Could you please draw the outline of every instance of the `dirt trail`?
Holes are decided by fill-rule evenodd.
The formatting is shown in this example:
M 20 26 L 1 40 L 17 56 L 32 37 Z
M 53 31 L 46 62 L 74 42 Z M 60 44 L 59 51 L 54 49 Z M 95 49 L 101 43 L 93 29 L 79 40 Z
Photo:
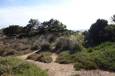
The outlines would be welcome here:
M 36 61 L 31 60 L 27 60 L 27 61 L 32 63 L 36 65 L 41 68 L 41 69 L 46 70 L 48 71 L 48 75 L 51 76 L 115 76 L 115 73 L 108 72 L 104 71 L 97 70 L 87 71 L 81 70 L 83 71 L 75 71 L 72 64 L 63 64 L 55 63 L 55 61 L 57 57 L 57 55 L 53 53 L 51 56 L 53 60 L 51 63 L 44 63 Z M 24 55 L 20 56 L 18 56 L 18 58 L 23 59 L 25 60 L 28 56 L 36 52 L 37 51 Z M 77 75 L 74 75 L 75 74 Z
M 47 70 L 49 75 L 50 76 L 71 76 L 71 75 L 74 71 L 73 65 L 71 64 L 63 64 L 55 63 L 55 61 L 57 57 L 57 55 L 53 53 L 51 56 L 53 61 L 50 63 L 44 63 L 36 61 L 31 60 L 27 60 L 27 61 L 37 65 L 39 67 L 44 70 Z M 36 51 L 25 55 L 19 56 L 17 57 L 24 60 L 30 55 L 36 52 Z

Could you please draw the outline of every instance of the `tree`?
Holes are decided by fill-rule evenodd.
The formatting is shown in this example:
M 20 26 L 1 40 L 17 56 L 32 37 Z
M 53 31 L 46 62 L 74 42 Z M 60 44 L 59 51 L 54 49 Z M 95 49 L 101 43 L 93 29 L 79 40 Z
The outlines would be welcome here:
M 31 36 L 29 37 L 34 36 L 38 34 L 38 29 L 41 25 L 41 23 L 36 19 L 30 19 L 28 23 L 23 29 L 23 33 L 22 37 L 25 36 L 29 36 L 27 37 Z
M 114 14 L 111 18 L 114 23 L 115 21 L 115 16 Z
M 50 20 L 42 23 L 42 24 L 45 31 L 45 32 L 49 32 L 52 33 L 50 32 L 55 33 L 62 33 L 66 31 L 66 26 L 57 20 L 52 19 Z
M 108 40 L 109 41 L 115 41 L 115 24 L 111 24 L 105 28 L 106 33 L 106 37 Z
M 24 27 L 25 32 L 29 33 L 30 32 L 34 31 L 39 28 L 39 26 L 42 24 L 36 19 L 30 19 L 26 27 Z
M 103 19 L 99 19 L 95 22 L 97 23 L 92 24 L 88 32 L 87 40 L 88 42 L 87 43 L 91 46 L 93 46 L 101 43 L 102 42 L 103 42 L 107 40 L 105 36 L 106 36 L 105 31 L 105 27 L 108 26 L 108 21 Z
M 20 34 L 22 31 L 23 27 L 22 27 L 18 25 L 11 25 L 8 27 L 3 29 L 3 33 L 8 36 L 12 36 Z

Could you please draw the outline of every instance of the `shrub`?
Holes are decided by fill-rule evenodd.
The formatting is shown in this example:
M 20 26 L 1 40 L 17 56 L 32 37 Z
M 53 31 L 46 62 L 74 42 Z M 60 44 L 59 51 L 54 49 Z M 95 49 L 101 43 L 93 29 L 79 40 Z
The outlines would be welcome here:
M 16 55 L 17 54 L 16 50 L 8 47 L 0 47 L 0 56 L 7 56 Z
M 45 40 L 41 42 L 40 47 L 40 51 L 50 51 L 51 47 L 50 49 L 50 43 Z
M 37 58 L 41 57 L 41 55 L 36 53 L 33 54 L 27 57 L 27 59 L 34 60 L 35 60 L 36 62 Z
M 81 52 L 79 53 L 78 53 L 75 59 L 76 62 L 74 66 L 76 70 L 77 68 L 77 70 L 84 69 L 88 70 L 97 69 L 98 68 L 97 63 L 96 65 L 95 60 L 93 56 L 86 52 Z M 77 67 L 77 65 L 78 65 L 78 66 Z
M 19 59 L 18 59 L 11 57 L 6 57 L 4 58 L 0 57 L 0 76 L 47 76 L 47 74 L 44 70 L 43 72 L 40 68 L 38 68 L 34 65 L 26 62 Z
M 40 53 L 36 53 L 32 55 L 28 56 L 27 60 L 28 59 L 29 59 L 42 62 L 46 63 L 50 63 L 52 61 L 51 54 L 50 52 L 38 52 Z
M 55 41 L 57 36 L 53 34 L 48 34 L 47 38 L 48 42 L 52 43 L 53 42 Z
M 31 50 L 38 50 L 38 46 L 36 45 L 35 45 L 31 47 Z
M 107 50 L 105 51 L 104 51 L 99 54 L 98 53 L 98 57 L 96 57 L 96 62 L 100 69 L 106 70 L 115 71 L 115 50 Z
M 81 51 L 81 48 L 77 42 L 66 38 L 60 38 L 58 39 L 57 40 L 55 46 L 55 50 L 57 50 L 59 52 L 66 50 L 71 51 L 69 52 L 73 53 L 77 51 Z
M 11 45 L 12 47 L 13 48 L 17 51 L 22 51 L 26 50 L 30 48 L 30 45 L 26 44 L 26 45 L 20 42 L 17 42 Z
M 83 64 L 79 62 L 76 62 L 74 65 L 75 70 L 79 70 L 83 69 Z
M 76 70 L 85 69 L 98 69 L 111 71 L 115 71 L 115 54 L 114 45 L 113 44 L 115 43 L 110 43 L 106 42 L 108 43 L 104 43 L 94 48 L 91 48 L 86 51 L 83 51 L 77 54 L 76 53 L 75 60 L 76 62 L 74 66 Z
M 65 52 L 61 52 L 56 60 L 56 62 L 60 63 L 61 64 L 66 64 L 74 62 L 73 61 L 73 56 L 67 51 L 63 51 Z

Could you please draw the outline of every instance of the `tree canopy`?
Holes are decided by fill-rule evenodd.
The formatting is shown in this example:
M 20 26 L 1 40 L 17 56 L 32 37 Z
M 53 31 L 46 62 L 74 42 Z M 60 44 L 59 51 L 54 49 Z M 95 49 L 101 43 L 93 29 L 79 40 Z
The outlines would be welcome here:
M 18 25 L 12 25 L 4 29 L 3 28 L 3 33 L 8 36 L 11 36 L 15 34 L 20 34 L 22 36 L 29 36 L 38 35 L 50 33 L 60 35 L 65 34 L 63 33 L 67 32 L 66 26 L 59 21 L 54 19 L 48 20 L 50 21 L 45 21 L 42 23 L 40 22 L 36 19 L 30 19 L 28 23 L 25 27 L 21 27 Z
M 115 41 L 115 25 L 113 24 L 108 24 L 108 21 L 103 19 L 99 19 L 93 24 L 92 24 L 86 35 L 86 44 L 89 46 L 94 46 L 99 44 L 103 42 L 110 41 Z

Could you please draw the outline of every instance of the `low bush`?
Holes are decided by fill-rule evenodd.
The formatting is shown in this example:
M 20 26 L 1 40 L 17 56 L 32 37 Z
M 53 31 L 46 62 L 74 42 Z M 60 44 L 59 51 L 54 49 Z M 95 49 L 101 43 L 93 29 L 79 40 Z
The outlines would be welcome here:
M 74 66 L 76 70 L 85 69 L 89 69 L 87 70 L 94 69 L 98 69 L 111 71 L 115 71 L 115 54 L 114 45 L 113 44 L 115 43 L 109 43 L 111 42 L 107 43 L 109 42 L 105 43 L 104 43 L 94 48 L 91 48 L 86 51 L 82 51 L 82 52 L 76 54 L 75 59 L 75 65 Z
M 38 50 L 39 49 L 37 45 L 35 45 L 31 47 L 31 50 Z
M 73 59 L 74 61 L 73 56 L 73 55 L 68 52 L 69 51 L 66 51 L 62 52 L 59 54 L 57 60 L 56 58 L 56 62 L 61 63 L 59 64 L 64 64 L 73 63 Z
M 44 41 L 41 42 L 40 47 L 40 51 L 50 51 L 51 50 L 50 45 L 50 43 L 49 42 L 44 40 Z
M 105 51 L 104 51 L 99 54 L 98 53 L 98 57 L 96 57 L 96 62 L 100 69 L 105 70 L 115 71 L 115 50 L 107 50 Z
M 61 51 L 67 50 L 72 53 L 76 52 L 81 51 L 82 48 L 80 46 L 76 41 L 71 40 L 67 38 L 65 38 L 61 37 L 63 38 L 58 38 L 56 41 L 55 46 L 55 50 L 59 51 L 57 52 L 63 52 Z
M 17 54 L 16 50 L 8 47 L 7 48 L 5 47 L 0 47 L 0 56 L 7 56 L 16 55 Z
M 36 62 L 37 58 L 41 57 L 41 55 L 36 53 L 33 54 L 27 57 L 27 59 L 34 60 L 35 60 Z
M 96 63 L 95 62 L 95 58 L 90 54 L 86 52 L 82 52 L 78 53 L 75 57 L 75 65 L 74 66 L 76 70 L 84 69 L 88 70 L 97 69 L 98 67 Z
M 1 57 L 0 58 L 0 76 L 48 76 L 46 72 L 41 70 L 41 69 L 32 64 L 26 62 L 19 59 L 18 59 L 11 57 L 3 57 L 5 58 Z
M 38 52 L 40 53 L 36 53 L 32 55 L 28 56 L 27 60 L 28 59 L 29 59 L 42 62 L 46 63 L 50 63 L 52 61 L 51 54 L 50 52 Z

